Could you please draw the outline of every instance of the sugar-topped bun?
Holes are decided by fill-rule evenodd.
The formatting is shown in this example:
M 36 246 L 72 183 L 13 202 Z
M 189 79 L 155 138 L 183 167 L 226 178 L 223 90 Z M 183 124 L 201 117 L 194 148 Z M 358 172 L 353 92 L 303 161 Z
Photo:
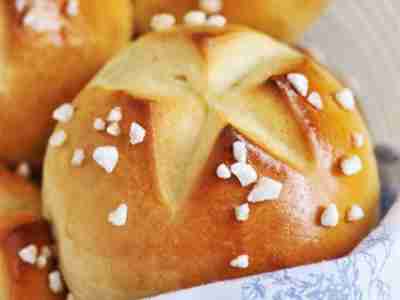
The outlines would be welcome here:
M 128 300 L 216 281 L 304 264 L 346 255 L 362 239 L 377 222 L 379 185 L 375 160 L 369 135 L 351 92 L 312 59 L 262 34 L 243 27 L 228 26 L 222 29 L 211 29 L 182 27 L 143 36 L 105 67 L 89 86 L 75 99 L 76 113 L 72 120 L 57 127 L 55 133 L 68 136 L 62 145 L 48 148 L 44 173 L 44 213 L 52 224 L 59 249 L 62 270 L 77 300 Z M 363 138 L 354 142 L 355 133 Z
M 14 162 L 24 160 L 39 163 L 43 158 L 46 142 L 54 124 L 52 113 L 59 105 L 71 101 L 101 66 L 130 39 L 133 28 L 132 4 L 130 0 L 2 0 L 0 6 L 0 161 Z
M 48 277 L 54 266 L 52 262 L 51 254 L 46 256 L 46 264 L 40 265 L 39 261 L 43 261 L 43 258 L 38 259 L 42 254 L 44 247 L 47 248 L 52 245 L 49 228 L 47 224 L 40 220 L 40 192 L 38 188 L 17 175 L 11 174 L 0 166 L 0 299 L 5 300 L 59 300 L 64 299 L 65 295 L 63 292 L 55 293 L 50 289 Z
M 243 24 L 265 32 L 277 38 L 287 41 L 293 41 L 303 34 L 306 30 L 321 14 L 324 8 L 329 4 L 330 0 L 227 0 L 136 0 L 135 4 L 137 29 L 139 33 L 147 32 L 151 27 L 151 20 L 154 15 L 169 13 L 175 15 L 178 22 L 184 22 L 186 14 L 192 10 L 201 10 L 205 12 L 210 16 L 223 15 L 229 23 Z M 210 25 L 222 24 L 212 17 L 211 17 Z

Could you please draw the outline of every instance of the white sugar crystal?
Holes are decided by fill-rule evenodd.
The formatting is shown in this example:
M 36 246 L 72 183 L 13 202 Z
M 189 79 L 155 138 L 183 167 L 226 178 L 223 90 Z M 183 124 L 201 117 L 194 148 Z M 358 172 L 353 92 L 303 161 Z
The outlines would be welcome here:
M 342 159 L 341 164 L 340 164 L 342 172 L 347 176 L 351 176 L 356 174 L 360 172 L 362 169 L 363 168 L 362 161 L 359 156 L 355 155 L 352 156 L 348 158 Z
M 352 206 L 349 211 L 347 215 L 347 219 L 349 222 L 353 222 L 358 221 L 364 218 L 365 216 L 364 210 L 358 205 L 352 205 Z
M 241 222 L 247 221 L 249 219 L 250 209 L 248 202 L 237 207 L 235 207 L 235 212 L 236 220 L 240 221 Z
M 78 15 L 79 13 L 79 1 L 77 0 L 69 0 L 66 9 L 66 13 L 67 11 L 68 16 L 73 17 Z
M 41 5 L 37 4 L 24 16 L 23 21 L 24 26 L 27 26 L 40 33 L 43 32 L 57 32 L 61 30 L 63 25 L 59 10 L 56 3 L 54 3 L 47 5 Z
M 45 19 L 30 12 L 24 17 L 23 22 L 24 25 L 30 27 L 36 31 L 38 32 L 55 31 L 59 31 L 61 28 L 61 24 L 57 21 L 55 20 Z
M 33 245 L 29 245 L 19 251 L 18 254 L 21 260 L 26 263 L 33 265 L 36 263 L 38 254 L 38 250 L 37 246 Z
M 225 17 L 221 15 L 213 15 L 207 18 L 206 25 L 212 27 L 223 27 L 226 25 L 227 21 Z
M 121 130 L 119 125 L 120 124 L 116 122 L 112 122 L 107 128 L 106 132 L 110 135 L 115 136 L 119 136 L 121 134 Z
M 352 139 L 353 143 L 356 148 L 362 148 L 364 146 L 365 142 L 365 138 L 363 134 L 361 133 L 354 132 L 352 135 Z
M 27 6 L 27 0 L 16 0 L 15 3 L 16 10 L 19 12 L 22 12 Z
M 55 147 L 59 147 L 63 145 L 66 141 L 67 137 L 67 135 L 64 130 L 59 130 L 55 132 L 54 132 L 50 138 L 49 141 L 50 146 Z
M 201 11 L 189 11 L 184 17 L 184 22 L 186 25 L 193 26 L 200 26 L 205 24 L 207 19 L 207 17 L 205 13 Z
M 247 255 L 241 255 L 237 257 L 230 262 L 230 266 L 234 268 L 245 269 L 249 267 L 249 256 Z
M 36 265 L 39 269 L 41 269 L 45 268 L 48 264 L 48 258 L 42 255 L 40 255 L 37 260 Z
M 122 115 L 122 108 L 120 107 L 114 107 L 109 113 L 107 117 L 107 121 L 110 122 L 119 122 L 121 121 L 123 116 Z
M 218 178 L 223 179 L 227 179 L 231 178 L 232 175 L 230 170 L 228 166 L 225 164 L 220 164 L 217 168 L 216 173 Z
M 22 162 L 17 166 L 16 173 L 18 175 L 25 178 L 29 178 L 30 177 L 32 172 L 30 167 L 29 163 L 26 162 Z
M 243 187 L 245 187 L 257 181 L 257 174 L 254 168 L 250 165 L 242 162 L 234 163 L 231 167 L 231 171 L 238 179 Z
M 317 92 L 313 92 L 308 96 L 307 100 L 312 106 L 318 110 L 323 110 L 323 104 L 322 99 L 319 93 Z
M 204 11 L 209 14 L 213 14 L 217 13 L 221 11 L 223 7 L 223 0 L 199 0 L 199 5 L 200 9 Z
M 355 100 L 353 92 L 350 89 L 346 88 L 336 94 L 336 98 L 337 102 L 341 105 L 343 109 L 350 111 L 354 110 L 355 108 Z
M 55 294 L 59 294 L 63 292 L 64 290 L 64 285 L 62 280 L 61 273 L 58 271 L 53 271 L 48 275 L 49 287 L 51 291 Z
M 94 150 L 93 155 L 93 159 L 108 173 L 112 173 L 116 166 L 118 162 L 119 158 L 119 153 L 117 148 L 113 146 L 101 146 L 103 147 L 98 147 Z
M 287 79 L 301 96 L 306 97 L 308 93 L 308 89 L 309 85 L 308 79 L 302 74 L 296 73 L 292 73 L 287 75 Z
M 233 155 L 236 161 L 241 162 L 246 162 L 247 160 L 247 153 L 248 153 L 246 145 L 247 144 L 242 141 L 237 141 L 233 143 Z
M 47 258 L 43 256 L 39 256 L 37 260 L 36 265 L 39 269 L 44 269 L 48 264 L 48 260 Z
M 278 199 L 281 193 L 283 187 L 282 183 L 273 179 L 266 177 L 262 177 L 254 187 L 253 189 L 248 196 L 247 200 L 251 203 L 264 202 L 262 201 L 274 200 Z
M 121 204 L 118 208 L 110 213 L 108 217 L 108 222 L 115 226 L 119 227 L 122 226 L 126 225 L 128 213 L 128 206 L 125 204 Z
M 94 121 L 93 126 L 95 130 L 100 131 L 104 131 L 106 127 L 106 123 L 103 119 L 99 118 L 96 118 Z
M 172 28 L 176 23 L 176 17 L 170 14 L 157 14 L 152 17 L 151 21 L 150 26 L 152 30 L 158 32 L 168 30 Z
M 64 103 L 66 104 L 63 104 L 53 111 L 53 119 L 62 123 L 66 123 L 70 121 L 73 117 L 74 113 L 74 107 L 73 105 L 69 103 Z
M 39 269 L 41 269 L 45 268 L 48 264 L 50 257 L 51 259 L 52 253 L 52 252 L 49 246 L 42 246 L 40 251 L 40 255 L 37 260 L 37 262 L 36 264 Z
M 339 213 L 336 205 L 334 204 L 330 204 L 324 211 L 321 216 L 321 225 L 325 227 L 334 227 L 338 225 L 339 221 Z
M 81 166 L 85 158 L 85 154 L 84 150 L 79 148 L 80 149 L 75 149 L 71 160 L 71 165 L 75 167 L 77 167 Z
M 139 144 L 143 142 L 145 138 L 146 134 L 146 130 L 139 124 L 135 122 L 133 122 L 130 127 L 130 134 L 129 132 L 130 139 L 130 143 L 133 145 Z

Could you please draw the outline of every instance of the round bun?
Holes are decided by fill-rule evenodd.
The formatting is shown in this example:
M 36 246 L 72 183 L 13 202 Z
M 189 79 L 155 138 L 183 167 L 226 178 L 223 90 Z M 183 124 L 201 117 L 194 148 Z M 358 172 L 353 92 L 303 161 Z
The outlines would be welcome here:
M 22 261 L 19 255 L 21 250 L 30 245 L 34 245 L 39 248 L 44 245 L 51 244 L 49 226 L 40 219 L 40 192 L 38 188 L 19 176 L 10 173 L 0 166 L 0 299 L 5 300 L 26 300 L 30 299 L 59 300 L 64 299 L 64 295 L 56 295 L 49 290 L 48 279 L 49 268 L 47 267 L 40 269 L 33 265 L 28 264 Z
M 78 113 L 69 123 L 57 125 L 56 132 L 64 131 L 68 138 L 63 146 L 48 148 L 44 171 L 44 211 L 53 226 L 60 254 L 61 266 L 69 286 L 78 300 L 108 299 L 119 300 L 135 299 L 201 284 L 299 265 L 337 257 L 348 254 L 377 222 L 379 185 L 375 160 L 367 129 L 357 108 L 339 101 L 333 96 L 337 93 L 348 100 L 350 91 L 310 58 L 260 33 L 238 26 L 228 26 L 222 29 L 177 28 L 170 31 L 145 35 L 106 66 L 74 101 Z M 254 201 L 269 199 L 274 201 L 251 203 L 249 220 L 242 222 L 236 220 L 234 208 L 245 203 L 247 199 Z M 323 108 L 317 109 L 298 92 L 304 93 L 304 79 L 308 79 L 308 93 L 319 92 Z M 357 222 L 347 222 L 346 214 L 354 203 L 364 209 L 365 217 Z M 106 119 L 111 110 L 114 114 L 107 131 L 97 131 L 92 127 L 96 118 Z M 230 166 L 235 175 L 228 179 L 217 178 L 216 168 L 223 163 Z M 235 257 L 248 254 L 250 262 L 248 268 L 236 268 L 229 265 Z M 79 166 L 70 162 L 76 149 L 82 149 L 86 157 Z M 352 137 L 355 132 L 363 135 L 364 141 L 355 146 Z M 324 211 L 331 204 L 335 203 L 340 217 L 335 225 L 335 210 Z M 218 172 L 220 177 L 229 177 L 229 168 Z M 259 192 L 255 192 L 254 169 L 258 177 Z M 236 160 L 248 162 L 237 165 Z M 236 141 L 235 152 L 231 148 Z
M 52 112 L 60 104 L 71 101 L 101 66 L 130 39 L 133 28 L 132 5 L 131 0 L 97 0 L 67 0 L 63 1 L 47 0 L 26 0 L 22 1 L 1 1 L 0 10 L 0 118 L 0 161 L 13 162 L 27 160 L 38 164 L 44 156 L 46 141 L 53 127 Z
M 329 4 L 330 0 L 305 0 L 301 1 L 295 0 L 219 0 L 222 5 L 222 10 L 218 12 L 225 16 L 229 23 L 243 24 L 267 33 L 281 40 L 288 41 L 293 41 L 299 38 L 314 21 L 320 16 L 322 12 Z M 203 8 L 200 4 L 202 0 L 135 0 L 137 32 L 141 33 L 146 32 L 150 29 L 151 18 L 156 14 L 163 13 L 171 13 L 175 15 L 180 23 L 183 19 L 183 17 L 189 10 L 198 10 Z M 213 2 L 212 0 L 204 1 L 205 2 Z

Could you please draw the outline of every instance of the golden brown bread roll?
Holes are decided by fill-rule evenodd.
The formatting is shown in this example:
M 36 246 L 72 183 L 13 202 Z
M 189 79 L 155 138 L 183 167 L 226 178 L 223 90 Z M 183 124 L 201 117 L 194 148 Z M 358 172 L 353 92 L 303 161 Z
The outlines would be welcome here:
M 211 13 L 215 8 L 222 7 L 220 13 L 224 15 L 230 23 L 244 24 L 269 34 L 279 39 L 286 41 L 293 41 L 299 38 L 314 21 L 320 16 L 322 12 L 329 4 L 330 0 L 135 0 L 135 4 L 137 31 L 141 33 L 148 31 L 150 27 L 151 19 L 155 14 L 164 13 L 170 13 L 175 15 L 180 23 L 183 17 L 188 11 L 193 10 L 204 9 Z M 220 4 L 213 4 L 219 2 Z
M 100 1 L 82 0 L 6 0 L 0 2 L 0 144 L 0 160 L 13 163 L 22 159 L 37 163 L 41 161 L 44 154 L 46 141 L 51 132 L 54 123 L 51 118 L 53 110 L 62 103 L 70 102 L 101 66 L 114 54 L 129 41 L 133 30 L 133 13 L 131 0 Z
M 33 246 L 39 254 L 42 246 L 50 246 L 52 243 L 50 236 L 49 226 L 44 222 L 40 220 L 40 193 L 39 189 L 18 176 L 11 174 L 0 166 L 0 299 L 5 300 L 59 300 L 64 299 L 64 294 L 56 294 L 51 291 L 49 287 L 48 278 L 49 271 L 52 266 L 50 263 L 40 268 L 34 264 L 23 261 L 20 255 L 21 251 L 26 248 L 24 257 L 28 260 L 31 258 L 28 246 Z
M 61 266 L 69 286 L 78 300 L 108 299 L 119 300 L 134 299 L 220 280 L 290 267 L 345 255 L 362 239 L 377 222 L 379 185 L 374 155 L 367 130 L 350 91 L 310 58 L 260 33 L 238 26 L 229 26 L 222 29 L 178 28 L 164 32 L 145 35 L 105 67 L 75 101 L 76 113 L 71 121 L 56 127 L 55 135 L 65 134 L 63 142 L 48 148 L 44 172 L 44 210 L 53 227 L 60 255 Z M 250 201 L 248 217 L 246 206 L 237 208 Z

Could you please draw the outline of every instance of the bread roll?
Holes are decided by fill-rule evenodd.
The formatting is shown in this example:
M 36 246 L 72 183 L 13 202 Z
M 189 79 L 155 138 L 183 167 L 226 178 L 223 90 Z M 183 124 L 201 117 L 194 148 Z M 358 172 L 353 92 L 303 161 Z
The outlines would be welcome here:
M 51 265 L 46 266 L 41 269 L 34 265 L 24 262 L 19 255 L 20 251 L 26 247 L 33 245 L 39 250 L 42 246 L 51 244 L 50 232 L 47 224 L 40 220 L 40 192 L 38 188 L 29 183 L 24 179 L 12 174 L 0 167 L 0 299 L 5 300 L 59 300 L 64 299 L 64 294 L 53 294 L 49 288 L 48 276 Z
M 101 66 L 130 39 L 133 28 L 132 4 L 130 0 L 96 0 L 7 0 L 0 3 L 0 154 L 0 161 L 13 162 L 27 160 L 38 164 L 43 158 L 47 139 L 51 132 L 54 122 L 51 117 L 54 109 L 63 103 L 70 102 Z
M 61 268 L 77 300 L 126 300 L 139 298 L 216 281 L 306 264 L 345 255 L 375 226 L 378 219 L 379 184 L 372 144 L 360 113 L 352 104 L 351 92 L 312 59 L 258 32 L 240 26 L 228 26 L 222 29 L 178 28 L 169 31 L 145 35 L 107 65 L 91 83 L 74 101 L 78 111 L 69 123 L 59 124 L 55 132 L 64 132 L 68 138 L 62 146 L 48 148 L 44 171 L 44 213 L 52 224 L 60 254 Z M 361 206 L 364 215 L 349 223 L 348 212 L 354 204 Z M 71 160 L 78 150 L 86 157 L 78 164 L 72 164 Z M 107 130 L 93 124 L 97 118 L 108 119 Z M 246 207 L 235 209 L 249 200 L 250 215 L 246 217 Z M 354 143 L 355 132 L 362 138 L 362 143 Z
M 299 38 L 314 21 L 320 16 L 322 12 L 331 0 L 227 0 L 143 0 L 135 0 L 137 31 L 141 33 L 148 31 L 152 16 L 161 13 L 170 13 L 175 14 L 179 22 L 182 22 L 183 17 L 189 10 L 196 10 L 207 7 L 207 3 L 218 2 L 222 3 L 222 10 L 219 12 L 226 17 L 229 23 L 243 24 L 265 32 L 279 39 L 291 42 Z M 217 7 L 219 5 L 210 5 L 210 8 Z M 199 3 L 205 2 L 204 6 Z

